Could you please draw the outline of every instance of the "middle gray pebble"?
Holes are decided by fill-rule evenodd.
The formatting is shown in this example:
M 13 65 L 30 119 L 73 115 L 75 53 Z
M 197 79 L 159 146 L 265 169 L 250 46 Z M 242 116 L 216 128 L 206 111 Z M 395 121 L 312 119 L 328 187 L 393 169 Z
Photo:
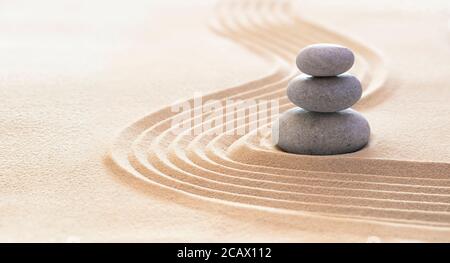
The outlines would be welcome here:
M 362 89 L 360 81 L 355 77 L 349 74 L 344 74 L 333 77 L 312 77 L 308 75 L 302 74 L 291 80 L 288 86 L 287 95 L 290 101 L 296 105 L 308 111 L 321 112 L 334 112 L 346 109 L 355 104 L 362 97 Z

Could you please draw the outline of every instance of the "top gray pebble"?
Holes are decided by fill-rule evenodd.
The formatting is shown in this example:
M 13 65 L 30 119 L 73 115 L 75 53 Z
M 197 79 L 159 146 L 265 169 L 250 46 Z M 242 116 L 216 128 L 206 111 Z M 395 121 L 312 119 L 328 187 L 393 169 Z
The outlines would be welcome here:
M 300 51 L 299 55 L 297 56 L 296 63 L 299 69 L 304 73 L 312 76 L 321 77 L 325 77 L 336 76 L 349 70 L 353 66 L 355 58 L 353 52 L 349 49 L 342 46 L 331 44 L 315 44 L 306 47 Z

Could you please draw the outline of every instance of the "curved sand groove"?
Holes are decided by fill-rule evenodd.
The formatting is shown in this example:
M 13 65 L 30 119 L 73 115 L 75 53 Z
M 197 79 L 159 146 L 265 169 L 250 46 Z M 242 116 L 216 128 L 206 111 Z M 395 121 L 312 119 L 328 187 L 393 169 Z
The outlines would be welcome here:
M 286 154 L 261 143 L 268 139 L 251 130 L 246 136 L 215 134 L 222 126 L 211 128 L 195 136 L 191 135 L 193 128 L 175 136 L 170 121 L 177 116 L 167 107 L 144 118 L 125 129 L 112 148 L 111 159 L 123 174 L 132 175 L 148 183 L 184 196 L 218 202 L 227 201 L 236 206 L 248 207 L 273 208 L 294 213 L 312 212 L 331 216 L 382 222 L 392 222 L 434 226 L 448 226 L 450 222 L 450 180 L 448 176 L 449 164 L 409 162 L 353 158 L 349 156 L 341 157 L 311 157 Z M 357 62 L 353 72 L 362 78 L 365 88 L 360 108 L 372 97 L 377 95 L 385 79 L 385 71 L 378 53 L 357 42 L 312 24 L 299 18 L 294 14 L 288 2 L 274 1 L 233 1 L 222 4 L 218 11 L 218 18 L 212 26 L 213 31 L 233 40 L 266 59 L 274 65 L 274 70 L 267 76 L 252 82 L 205 96 L 202 101 L 210 99 L 279 99 L 281 112 L 293 106 L 285 98 L 285 85 L 298 71 L 292 66 L 298 48 L 316 42 L 336 42 L 351 47 L 357 55 Z M 432 177 L 423 178 L 420 171 L 432 169 Z M 251 123 L 250 116 L 246 116 L 244 127 L 249 128 Z

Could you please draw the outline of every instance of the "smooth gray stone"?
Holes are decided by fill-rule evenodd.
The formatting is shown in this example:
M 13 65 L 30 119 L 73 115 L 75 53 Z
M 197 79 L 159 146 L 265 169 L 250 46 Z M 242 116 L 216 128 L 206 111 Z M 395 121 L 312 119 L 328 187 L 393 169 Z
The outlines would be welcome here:
M 357 102 L 361 98 L 362 92 L 361 82 L 355 77 L 348 74 L 344 74 L 333 77 L 312 77 L 308 75 L 302 74 L 291 80 L 288 86 L 287 95 L 290 101 L 296 105 L 309 111 L 322 112 L 334 112 L 349 108 Z
M 297 66 L 302 72 L 312 76 L 323 77 L 336 76 L 349 70 L 353 66 L 355 58 L 353 52 L 349 49 L 342 46 L 331 44 L 314 44 L 302 49 L 297 57 L 296 62 Z
M 333 113 L 322 113 L 306 111 L 300 108 L 294 108 L 284 113 L 280 116 L 279 120 L 274 122 L 272 133 L 273 143 L 284 151 L 291 153 L 313 155 L 330 155 L 354 152 L 362 148 L 368 143 L 370 134 L 370 128 L 368 122 L 361 114 L 351 109 Z

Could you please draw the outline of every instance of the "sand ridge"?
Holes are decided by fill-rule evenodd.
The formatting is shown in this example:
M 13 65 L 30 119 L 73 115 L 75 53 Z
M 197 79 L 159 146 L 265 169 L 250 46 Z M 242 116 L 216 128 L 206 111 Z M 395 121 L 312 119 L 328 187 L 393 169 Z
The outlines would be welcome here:
M 448 177 L 449 163 L 413 162 L 360 158 L 349 155 L 334 157 L 310 157 L 285 154 L 272 147 L 268 136 L 260 137 L 255 130 L 243 136 L 215 135 L 211 130 L 194 137 L 188 132 L 175 136 L 171 131 L 170 120 L 176 116 L 167 107 L 145 117 L 125 129 L 119 136 L 111 151 L 111 167 L 121 176 L 132 176 L 150 185 L 169 199 L 183 199 L 192 206 L 204 201 L 225 204 L 235 207 L 268 212 L 270 217 L 290 215 L 297 216 L 326 216 L 323 222 L 324 228 L 333 228 L 333 223 L 340 220 L 348 229 L 355 222 L 381 225 L 380 233 L 392 231 L 388 226 L 400 223 L 415 230 L 410 235 L 424 237 L 428 231 L 436 231 L 446 237 L 450 220 L 450 181 Z M 374 106 L 385 91 L 383 85 L 387 78 L 382 56 L 372 48 L 346 37 L 303 20 L 294 13 L 290 1 L 224 1 L 218 6 L 216 18 L 210 26 L 213 31 L 238 43 L 270 61 L 274 67 L 266 77 L 212 94 L 206 95 L 203 99 L 279 99 L 280 113 L 294 106 L 287 101 L 285 94 L 286 83 L 297 73 L 293 63 L 296 54 L 301 47 L 318 42 L 332 42 L 347 46 L 355 50 L 357 62 L 353 71 L 362 81 L 364 89 L 362 100 L 357 104 L 358 111 Z M 246 127 L 250 127 L 249 117 L 246 117 Z

